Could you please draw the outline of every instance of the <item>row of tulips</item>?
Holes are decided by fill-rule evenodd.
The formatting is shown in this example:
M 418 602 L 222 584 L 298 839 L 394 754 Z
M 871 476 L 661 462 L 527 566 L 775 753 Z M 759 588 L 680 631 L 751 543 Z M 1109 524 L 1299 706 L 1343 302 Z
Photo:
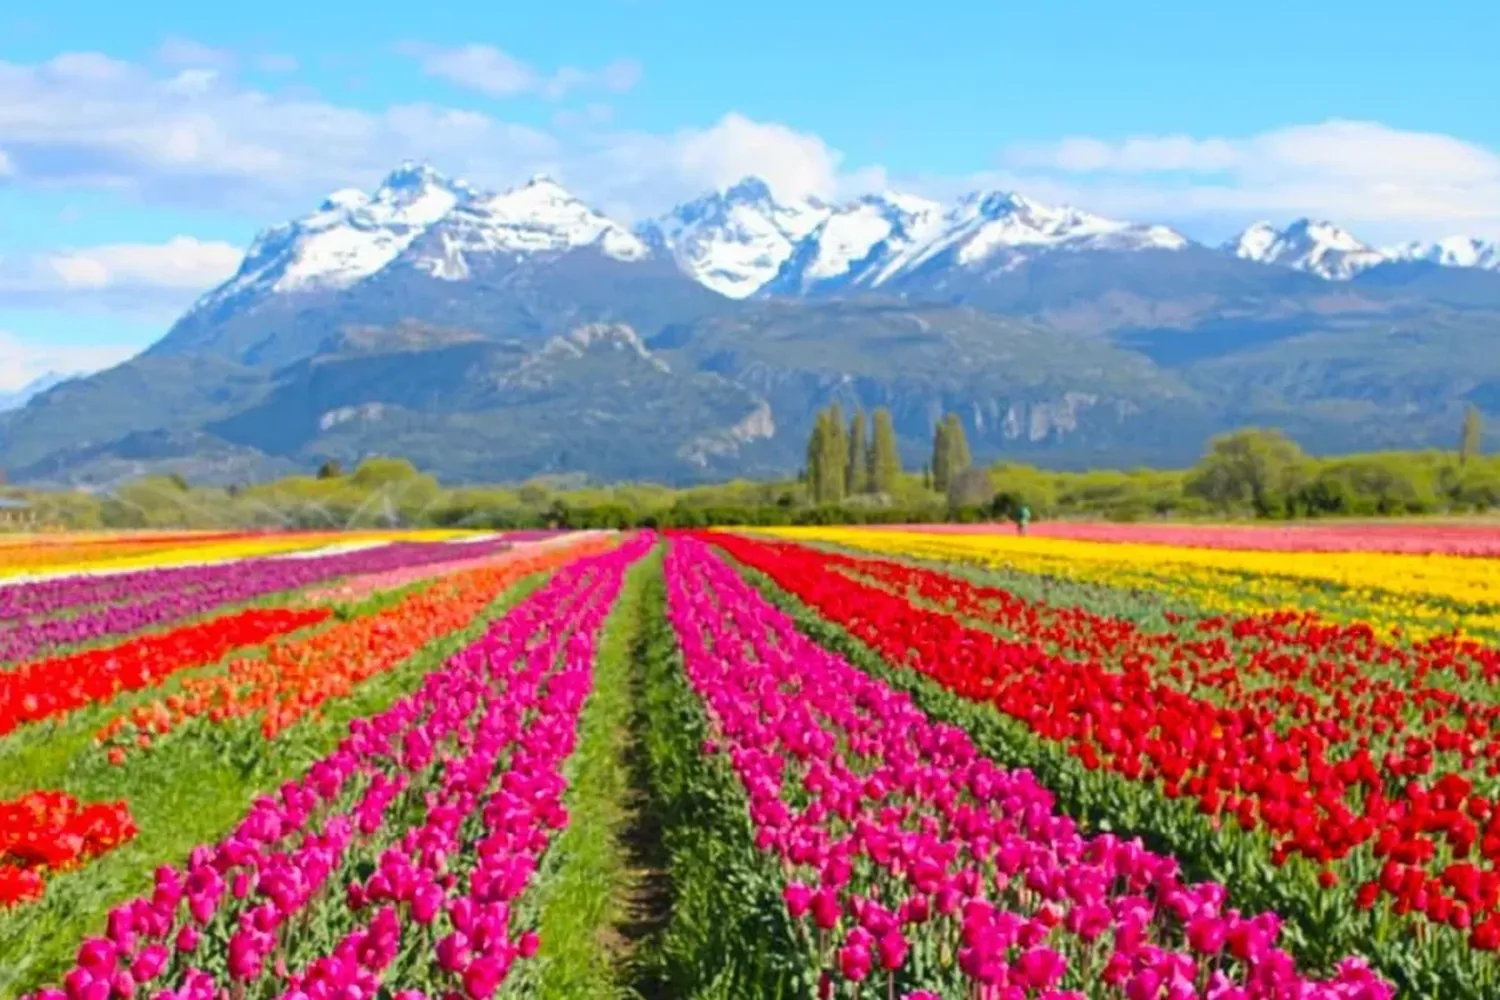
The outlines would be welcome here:
M 790 540 L 829 542 L 878 554 L 967 564 L 1005 572 L 1053 578 L 1120 590 L 1159 593 L 1212 612 L 1251 614 L 1288 608 L 1308 608 L 1331 620 L 1367 622 L 1383 633 L 1395 629 L 1408 636 L 1429 636 L 1460 631 L 1490 637 L 1500 636 L 1500 560 L 1358 551 L 1335 552 L 1251 551 L 1025 536 L 1001 533 L 966 534 L 831 527 L 772 529 L 768 532 Z
M 265 558 L 185 570 L 164 570 L 168 583 L 140 582 L 145 596 L 133 596 L 70 616 L 23 621 L 0 632 L 0 661 L 28 659 L 55 647 L 88 643 L 186 619 L 228 605 L 248 602 L 275 593 L 290 591 L 337 578 L 453 560 L 456 545 L 445 543 L 395 543 L 353 551 L 299 558 Z M 72 580 L 79 593 L 94 593 L 93 588 L 113 586 L 112 577 Z M 503 541 L 477 542 L 471 554 L 492 552 L 509 544 Z M 21 591 L 46 585 L 39 583 L 18 586 Z
M 1441 724 L 1443 706 L 1463 699 L 1433 688 L 1420 701 L 1386 693 L 1398 711 L 1385 715 L 1335 686 L 1324 700 L 1291 698 L 1284 717 L 1274 696 L 1223 704 L 1159 681 L 1141 661 L 1105 668 L 1098 660 L 1050 655 L 1034 641 L 1011 641 L 839 572 L 826 553 L 717 535 L 714 541 L 747 565 L 756 568 L 896 665 L 912 667 L 968 699 L 987 703 L 1043 741 L 1066 751 L 1090 771 L 1108 772 L 1169 798 L 1185 798 L 1214 823 L 1237 827 L 1251 852 L 1279 866 L 1295 856 L 1317 866 L 1315 891 L 1344 893 L 1358 907 L 1414 915 L 1451 928 L 1481 952 L 1500 948 L 1500 808 L 1462 770 L 1489 756 L 1487 722 L 1477 732 Z M 1380 757 L 1370 753 L 1371 738 L 1404 722 Z M 1324 664 L 1358 693 L 1360 680 L 1335 659 Z M 1229 676 L 1239 667 L 1232 659 L 1223 665 Z M 1449 960 L 1426 955 L 1418 964 Z
M 216 563 L 157 567 L 100 575 L 59 576 L 0 587 L 0 621 L 21 622 L 51 617 L 77 609 L 140 599 L 171 591 L 185 592 L 220 584 L 226 577 L 227 563 Z M 245 566 L 272 559 L 273 553 L 234 561 L 234 565 Z
M 83 804 L 63 792 L 37 791 L 0 803 L 0 908 L 41 897 L 47 873 L 71 868 L 110 851 L 133 838 L 137 831 L 127 806 L 124 802 Z
M 363 600 L 379 592 L 395 590 L 424 581 L 486 566 L 497 565 L 508 560 L 510 550 L 482 547 L 475 551 L 458 547 L 453 560 L 417 566 L 408 566 L 347 578 L 333 585 L 303 592 L 303 599 L 311 603 L 348 602 Z M 518 551 L 535 554 L 559 546 L 576 545 L 585 534 L 571 535 L 527 532 L 508 534 L 505 540 L 513 546 L 523 542 L 527 543 Z
M 881 995 L 903 989 L 908 997 L 1041 998 L 1056 1000 L 1081 997 L 1378 1000 L 1394 992 L 1357 959 L 1346 959 L 1334 977 L 1323 982 L 1301 975 L 1277 941 L 1281 921 L 1273 914 L 1244 915 L 1227 906 L 1222 885 L 1188 883 L 1175 862 L 1110 834 L 1085 838 L 1071 820 L 1054 813 L 1052 796 L 1027 772 L 1007 772 L 980 755 L 963 731 L 928 720 L 910 701 L 802 636 L 791 619 L 769 604 L 697 539 L 682 539 L 667 556 L 669 615 L 681 643 L 686 671 L 717 727 L 707 751 L 726 754 L 743 785 L 760 848 L 777 856 L 786 874 L 785 904 L 825 963 L 824 995 Z
M 118 561 L 131 561 L 144 557 L 148 558 L 220 541 L 231 541 L 235 538 L 200 538 L 172 535 L 141 538 L 99 539 L 76 541 L 66 535 L 42 536 L 51 542 L 30 541 L 22 545 L 10 545 L 0 548 L 0 578 L 32 572 L 49 572 L 59 568 L 89 565 L 111 565 Z
M 57 550 L 85 545 L 106 546 L 117 549 L 168 542 L 183 544 L 247 537 L 263 533 L 252 530 L 201 531 L 183 530 L 157 530 L 139 529 L 127 532 L 99 531 L 71 531 L 64 533 L 9 533 L 0 537 L 0 551 L 25 547 L 32 549 Z
M 1030 534 L 1047 537 L 1092 541 L 1254 551 L 1321 552 L 1372 552 L 1488 558 L 1500 556 L 1500 536 L 1492 526 L 1475 524 L 1363 524 L 1275 526 L 1166 524 L 1128 524 L 1108 522 L 1054 521 L 1034 525 Z M 960 534 L 984 534 L 1010 530 L 994 525 L 923 525 L 914 530 Z
M 216 663 L 234 649 L 257 646 L 277 637 L 325 622 L 331 615 L 329 608 L 251 608 L 173 629 L 134 638 L 114 646 L 61 655 L 0 672 L 0 737 L 26 724 L 56 718 L 129 692 L 157 686 L 175 673 Z
M 397 533 L 386 531 L 343 532 L 339 531 L 296 531 L 288 532 L 240 532 L 191 536 L 163 535 L 154 539 L 100 539 L 83 543 L 57 542 L 58 535 L 41 536 L 49 542 L 0 550 L 0 581 L 74 574 L 115 574 L 144 568 L 246 559 L 273 554 L 315 550 L 329 545 L 380 544 L 395 538 Z M 440 541 L 463 534 L 450 531 L 400 533 L 412 541 Z
M 0 587 L 0 621 L 17 621 L 49 617 L 72 609 L 134 600 L 171 591 L 181 592 L 219 585 L 236 569 L 242 571 L 273 560 L 277 553 L 250 554 L 248 558 L 202 565 L 157 567 L 103 575 L 66 576 Z M 560 538 L 560 533 L 544 531 L 508 532 L 502 539 L 486 538 L 450 543 L 449 560 L 475 559 L 504 550 L 505 546 Z M 387 569 L 374 569 L 350 580 L 374 579 L 385 573 L 414 572 L 427 568 L 421 563 Z M 315 549 L 314 543 L 335 540 L 320 535 L 296 544 Z M 269 536 L 271 544 L 279 541 L 281 536 Z M 316 550 L 307 557 L 321 558 Z M 297 552 L 280 552 L 284 558 Z
M 1500 722 L 1500 709 L 1488 696 L 1489 687 L 1500 680 L 1500 649 L 1469 639 L 1441 636 L 1404 644 L 1382 638 L 1366 624 L 1327 622 L 1308 612 L 1283 611 L 1243 617 L 1215 615 L 1190 619 L 1169 611 L 1163 617 L 1175 630 L 1147 631 L 1128 618 L 1021 598 L 1013 592 L 895 561 L 826 552 L 822 557 L 826 568 L 966 618 L 975 619 L 1010 640 L 1037 644 L 1049 654 L 1083 658 L 1127 671 L 1142 668 L 1190 693 L 1199 692 L 1222 705 L 1265 699 L 1285 722 L 1318 718 L 1325 703 L 1340 698 L 1342 712 L 1373 732 L 1361 747 L 1397 754 L 1399 774 L 1423 773 L 1430 768 L 1432 752 L 1459 750 L 1500 774 L 1500 743 L 1490 746 L 1485 735 Z M 1427 733 L 1456 727 L 1434 747 L 1422 730 L 1408 731 L 1407 709 L 1420 708 Z M 1416 745 L 1403 743 L 1416 734 Z
M 161 1000 L 272 997 L 314 1000 L 361 1000 L 408 987 L 402 998 L 430 995 L 489 1000 L 507 976 L 512 962 L 535 953 L 538 941 L 522 924 L 516 908 L 554 831 L 566 823 L 561 769 L 574 741 L 579 712 L 588 693 L 595 642 L 628 568 L 652 543 L 639 537 L 607 553 L 573 561 L 467 648 L 425 678 L 420 689 L 378 714 L 358 720 L 335 750 L 311 765 L 302 778 L 259 800 L 224 841 L 194 850 L 185 867 L 158 869 L 153 892 L 111 910 L 104 934 L 84 941 L 60 986 L 39 991 L 38 1000 L 128 1000 L 144 990 Z
M 192 719 L 205 718 L 216 724 L 235 718 L 260 717 L 263 737 L 270 739 L 319 709 L 328 699 L 346 697 L 360 684 L 401 664 L 425 645 L 445 635 L 467 628 L 500 593 L 525 576 L 555 568 L 570 560 L 605 550 L 613 543 L 605 538 L 592 538 L 556 546 L 526 546 L 491 557 L 427 586 L 372 614 L 343 621 L 308 636 L 275 642 L 261 655 L 232 660 L 224 671 L 186 679 L 177 691 L 132 708 L 109 721 L 96 736 L 112 763 L 122 764 L 130 748 L 146 748 Z

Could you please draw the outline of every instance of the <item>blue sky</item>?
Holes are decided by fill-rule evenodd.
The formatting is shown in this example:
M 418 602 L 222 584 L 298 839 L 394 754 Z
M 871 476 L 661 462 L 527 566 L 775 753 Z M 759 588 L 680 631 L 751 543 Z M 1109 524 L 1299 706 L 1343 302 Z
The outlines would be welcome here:
M 403 156 L 421 158 L 487 186 L 504 186 L 544 169 L 608 212 L 638 218 L 751 172 L 765 175 L 780 194 L 837 197 L 887 185 L 944 197 L 975 187 L 1007 187 L 1114 215 L 1171 223 L 1197 238 L 1218 240 L 1255 218 L 1329 217 L 1373 242 L 1467 233 L 1500 237 L 1500 61 L 1493 57 L 1500 17 L 1493 3 L 1292 3 L 943 2 L 926 4 L 766 1 L 750 6 L 655 0 L 402 6 L 274 0 L 252 4 L 12 0 L 0 15 L 0 390 L 45 366 L 95 366 L 152 340 L 200 292 L 223 277 L 258 228 L 306 211 L 333 187 L 371 185 Z

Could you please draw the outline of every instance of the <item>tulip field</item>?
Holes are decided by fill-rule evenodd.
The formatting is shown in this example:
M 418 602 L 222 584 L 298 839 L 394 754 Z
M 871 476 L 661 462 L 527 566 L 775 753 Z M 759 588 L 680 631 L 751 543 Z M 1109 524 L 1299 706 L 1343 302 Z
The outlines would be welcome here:
M 1393 523 L 1287 528 L 1057 524 L 1023 536 L 997 526 L 815 527 L 666 532 L 337 532 L 0 535 L 0 1000 L 480 1000 L 619 997 L 1030 1000 L 1348 1000 L 1500 998 L 1500 529 Z

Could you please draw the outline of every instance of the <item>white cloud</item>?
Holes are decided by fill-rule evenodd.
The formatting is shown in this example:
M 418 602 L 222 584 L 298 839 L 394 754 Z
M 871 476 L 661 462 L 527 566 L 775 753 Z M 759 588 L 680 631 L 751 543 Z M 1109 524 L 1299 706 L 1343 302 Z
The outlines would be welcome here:
M 816 136 L 778 123 L 759 122 L 732 112 L 708 128 L 686 129 L 666 136 L 643 133 L 612 133 L 595 137 L 590 151 L 577 157 L 574 168 L 563 175 L 576 174 L 588 179 L 588 193 L 607 211 L 628 219 L 655 213 L 708 190 L 725 188 L 750 175 L 760 177 L 782 198 L 807 197 L 839 198 L 883 186 L 884 173 L 877 168 L 842 173 L 842 155 Z
M 491 97 L 508 97 L 538 89 L 540 81 L 535 72 L 526 64 L 493 46 L 474 44 L 450 48 L 444 48 L 413 43 L 402 47 L 403 51 L 417 58 L 426 73 L 477 91 Z
M 429 159 L 457 173 L 513 179 L 525 176 L 541 160 L 553 160 L 557 142 L 546 133 L 472 112 L 418 104 L 398 105 L 373 113 L 302 96 L 271 94 L 193 72 L 157 75 L 101 57 L 80 54 L 29 67 L 0 62 L 0 131 L 19 174 L 38 186 L 117 190 L 154 203 L 185 204 L 218 209 L 230 204 L 274 218 L 304 210 L 328 191 L 353 184 L 369 185 L 405 157 Z
M 70 287 L 91 288 L 134 286 L 200 290 L 223 281 L 235 272 L 243 255 L 240 250 L 226 243 L 201 241 L 191 237 L 178 236 L 163 244 L 119 244 L 53 254 L 46 258 L 46 266 Z
M 841 156 L 813 134 L 731 113 L 711 125 L 664 135 L 607 128 L 607 107 L 591 105 L 556 124 L 577 130 L 557 135 L 474 111 L 414 103 L 369 112 L 300 94 L 262 92 L 204 70 L 154 72 L 109 61 L 98 64 L 76 56 L 67 73 L 52 63 L 30 66 L 0 63 L 0 129 L 19 176 L 38 188 L 112 190 L 151 204 L 185 205 L 219 211 L 229 204 L 271 222 L 304 213 L 331 191 L 350 186 L 369 188 L 402 159 L 417 158 L 484 187 L 503 188 L 541 171 L 554 174 L 585 198 L 630 219 L 648 215 L 751 174 L 762 176 L 781 194 L 841 195 L 874 183 L 880 172 L 841 173 Z M 634 71 L 618 66 L 600 71 L 606 86 L 624 87 L 634 79 Z M 563 88 L 582 85 L 566 75 Z
M 216 48 L 188 38 L 173 36 L 164 40 L 157 50 L 157 60 L 171 67 L 222 70 L 232 69 L 237 61 L 234 54 L 226 50 Z
M 1334 120 L 1319 124 L 1291 126 L 1244 137 L 1141 136 L 1116 141 L 1074 136 L 1054 143 L 1014 145 L 1003 152 L 1001 180 L 1033 190 L 1050 186 L 1089 207 L 1153 218 L 1228 218 L 1316 216 L 1367 227 L 1363 235 L 1385 238 L 1434 237 L 1460 231 L 1477 235 L 1500 234 L 1500 153 L 1449 135 L 1395 129 L 1378 123 Z
M 59 189 L 108 189 L 151 203 L 221 209 L 229 203 L 270 222 L 303 213 L 331 190 L 353 185 L 368 188 L 402 158 L 422 159 L 484 187 L 505 187 L 539 171 L 551 172 L 601 209 L 636 219 L 752 174 L 764 177 L 779 194 L 842 198 L 889 184 L 942 198 L 975 187 L 1001 187 L 1122 217 L 1173 223 L 1198 236 L 1211 225 L 1229 229 L 1259 217 L 1323 216 L 1354 227 L 1370 241 L 1441 237 L 1453 233 L 1500 236 L 1500 153 L 1452 136 L 1394 129 L 1377 123 L 1338 121 L 1292 126 L 1246 136 L 1143 135 L 1119 139 L 1082 136 L 1005 147 L 994 171 L 971 175 L 887 179 L 879 165 L 851 164 L 816 134 L 730 112 L 714 123 L 666 134 L 631 131 L 611 125 L 603 103 L 558 112 L 554 133 L 478 112 L 415 102 L 372 111 L 329 102 L 304 92 L 268 92 L 244 86 L 211 66 L 154 70 L 87 52 L 63 54 L 35 66 L 0 62 L 0 171 L 7 183 Z M 406 45 L 430 70 L 493 93 L 559 94 L 584 88 L 625 89 L 634 83 L 640 68 L 625 61 L 591 71 L 566 68 L 545 74 L 490 46 L 452 48 Z
M 86 84 L 108 83 L 123 80 L 135 75 L 134 68 L 129 64 L 100 53 L 82 52 L 78 53 L 62 53 L 46 63 L 43 70 L 57 80 Z
M 495 98 L 505 98 L 527 93 L 540 93 L 555 99 L 577 89 L 592 88 L 623 92 L 633 88 L 640 79 L 641 69 L 639 63 L 629 60 L 617 60 L 594 71 L 565 66 L 547 76 L 510 54 L 491 45 L 479 44 L 445 47 L 418 42 L 408 42 L 398 46 L 398 51 L 415 58 L 427 74 Z
M 751 173 L 761 177 L 776 191 L 786 196 L 833 195 L 837 189 L 837 166 L 839 158 L 818 136 L 798 132 L 784 125 L 755 122 L 739 114 L 729 114 L 709 130 L 681 132 L 671 142 L 678 169 L 689 176 L 699 177 L 706 185 L 718 187 L 730 184 Z
M 242 257 L 242 251 L 228 244 L 178 236 L 163 244 L 117 244 L 44 253 L 0 262 L 0 305 L 9 307 L 78 309 L 89 307 L 138 312 L 162 311 L 165 316 L 187 304 L 194 296 L 232 276 Z
M 49 372 L 70 373 L 88 373 L 118 364 L 136 353 L 138 348 L 115 345 L 51 345 L 32 342 L 5 331 L 0 331 L 0 392 L 15 392 Z
M 1056 167 L 1069 172 L 1215 171 L 1224 169 L 1235 161 L 1235 152 L 1230 143 L 1221 139 L 1200 140 L 1187 136 L 1177 135 L 1158 137 L 1134 137 L 1121 141 L 1111 142 L 1085 137 L 1071 137 L 1055 143 L 1033 144 L 1017 144 L 1006 152 L 1009 163 L 1022 166 Z
M 559 98 L 577 89 L 602 89 L 617 93 L 624 93 L 634 88 L 640 81 L 642 70 L 640 63 L 632 60 L 616 60 L 596 70 L 590 71 L 564 66 L 546 80 L 541 89 L 548 97 Z

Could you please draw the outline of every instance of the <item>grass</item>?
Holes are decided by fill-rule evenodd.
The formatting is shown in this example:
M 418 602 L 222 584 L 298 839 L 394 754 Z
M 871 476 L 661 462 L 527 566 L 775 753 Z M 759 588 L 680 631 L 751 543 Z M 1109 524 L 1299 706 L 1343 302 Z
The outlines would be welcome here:
M 616 930 L 628 920 L 630 878 L 626 831 L 631 821 L 630 725 L 634 704 L 631 676 L 640 647 L 649 576 L 661 573 L 659 552 L 631 568 L 607 626 L 595 661 L 594 686 L 581 717 L 579 742 L 567 765 L 569 823 L 545 855 L 535 891 L 526 903 L 539 909 L 540 950 L 533 961 L 518 963 L 501 996 L 506 997 L 572 998 L 590 1000 L 629 996 L 628 988 L 616 976 L 631 942 Z
M 423 676 L 457 650 L 474 641 L 490 622 L 540 586 L 548 574 L 534 574 L 506 590 L 468 628 L 435 641 L 394 670 L 368 680 L 350 697 L 326 704 L 320 718 L 304 720 L 269 743 L 260 736 L 258 719 L 239 719 L 223 725 L 212 740 L 173 740 L 151 754 L 133 755 L 123 767 L 110 767 L 99 755 L 86 755 L 62 766 L 34 764 L 39 773 L 61 773 L 61 788 L 86 801 L 127 798 L 141 833 L 129 844 L 75 871 L 57 875 L 49 882 L 45 899 L 0 914 L 0 1000 L 6 1000 L 55 979 L 69 965 L 82 936 L 100 927 L 110 907 L 150 889 L 156 866 L 181 862 L 195 845 L 219 839 L 232 828 L 255 797 L 299 773 L 339 742 L 352 719 L 376 713 L 419 686 Z M 56 748 L 60 755 L 77 744 L 65 739 Z M 30 748 L 44 761 L 47 743 Z
M 641 695 L 634 726 L 641 741 L 647 812 L 661 823 L 661 852 L 670 886 L 669 915 L 635 955 L 633 983 L 638 995 L 686 1000 L 732 1000 L 815 996 L 818 963 L 803 945 L 781 899 L 783 881 L 779 868 L 756 848 L 745 795 L 723 755 L 704 755 L 702 746 L 710 731 L 703 705 L 687 682 L 675 636 L 666 617 L 665 584 L 661 573 L 651 573 L 645 600 L 646 621 L 639 660 Z

